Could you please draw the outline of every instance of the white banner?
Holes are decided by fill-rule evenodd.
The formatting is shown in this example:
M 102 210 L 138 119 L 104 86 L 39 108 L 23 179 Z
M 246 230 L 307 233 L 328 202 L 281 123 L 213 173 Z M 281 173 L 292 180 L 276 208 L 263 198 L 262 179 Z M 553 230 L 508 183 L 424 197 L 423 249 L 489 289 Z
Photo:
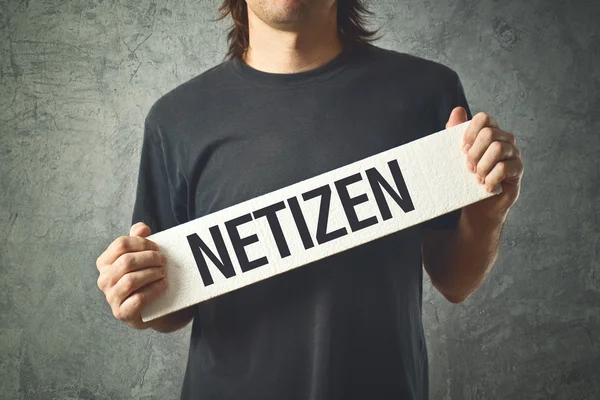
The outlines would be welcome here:
M 167 289 L 160 297 L 147 304 L 142 311 L 142 318 L 144 322 L 226 293 L 420 223 L 502 192 L 500 184 L 489 194 L 466 168 L 466 155 L 461 151 L 462 138 L 469 122 L 461 124 L 308 179 L 232 206 L 152 235 L 147 238 L 157 243 L 167 259 Z

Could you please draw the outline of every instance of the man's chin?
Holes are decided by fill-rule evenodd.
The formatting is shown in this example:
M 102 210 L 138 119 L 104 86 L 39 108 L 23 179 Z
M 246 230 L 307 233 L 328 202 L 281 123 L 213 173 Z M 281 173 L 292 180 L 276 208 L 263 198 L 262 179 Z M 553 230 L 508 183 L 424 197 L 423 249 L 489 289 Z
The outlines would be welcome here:
M 268 23 L 270 25 L 280 30 L 295 31 L 302 27 L 306 25 L 306 22 L 302 12 L 290 12 L 288 13 L 283 13 L 272 19 Z
M 259 18 L 269 25 L 277 29 L 291 31 L 295 31 L 297 30 L 306 24 L 307 14 L 307 4 L 306 0 L 270 0 L 266 3 L 260 2 L 261 7 L 255 11 Z

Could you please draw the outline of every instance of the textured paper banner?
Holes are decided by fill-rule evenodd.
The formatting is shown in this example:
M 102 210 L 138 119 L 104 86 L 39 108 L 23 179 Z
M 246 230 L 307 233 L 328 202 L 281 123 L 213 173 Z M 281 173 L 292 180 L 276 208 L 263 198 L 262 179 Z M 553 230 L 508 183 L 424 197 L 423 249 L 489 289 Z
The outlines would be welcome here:
M 221 210 L 152 235 L 147 238 L 157 243 L 167 258 L 167 277 L 169 284 L 163 295 L 147 304 L 142 311 L 142 320 L 148 321 L 189 306 L 223 294 L 431 219 L 501 192 L 501 184 L 489 194 L 465 167 L 466 156 L 461 149 L 462 138 L 469 122 L 461 124 L 350 164 Z

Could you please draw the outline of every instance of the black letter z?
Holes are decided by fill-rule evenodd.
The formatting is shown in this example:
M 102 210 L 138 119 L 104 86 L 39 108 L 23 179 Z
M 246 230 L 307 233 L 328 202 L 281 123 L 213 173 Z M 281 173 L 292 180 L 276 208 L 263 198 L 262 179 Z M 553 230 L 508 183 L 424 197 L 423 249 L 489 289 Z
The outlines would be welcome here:
M 316 237 L 317 242 L 320 244 L 336 239 L 347 234 L 347 230 L 345 228 L 341 228 L 335 231 L 327 233 L 327 227 L 331 196 L 331 189 L 328 184 L 305 193 L 302 196 L 305 201 L 320 196 L 322 199 L 320 205 L 317 228 Z

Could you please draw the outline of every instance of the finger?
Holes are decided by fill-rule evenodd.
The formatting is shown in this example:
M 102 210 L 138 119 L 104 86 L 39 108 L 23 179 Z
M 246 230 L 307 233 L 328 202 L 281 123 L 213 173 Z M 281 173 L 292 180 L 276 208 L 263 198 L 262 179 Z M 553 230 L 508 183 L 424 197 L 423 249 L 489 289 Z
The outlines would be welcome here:
M 478 134 L 482 129 L 486 127 L 495 128 L 499 128 L 498 124 L 487 114 L 483 112 L 479 112 L 472 119 L 467 128 L 463 137 L 463 151 L 466 153 L 469 149 L 473 145 Z
M 145 237 L 150 236 L 152 233 L 151 228 L 143 222 L 138 222 L 131 227 L 130 232 L 130 236 L 134 236 Z M 156 242 L 150 241 L 153 243 L 159 248 L 158 244 L 154 243 Z
M 517 157 L 517 152 L 514 146 L 509 143 L 501 141 L 494 141 L 485 151 L 485 152 L 479 161 L 476 165 L 476 173 L 482 182 L 498 162 Z
M 147 239 L 136 236 L 120 236 L 112 242 L 104 252 L 100 256 L 97 261 L 97 265 L 108 265 L 112 264 L 123 254 L 131 252 L 137 252 L 147 250 L 160 250 L 157 244 Z
M 511 159 L 498 162 L 485 178 L 484 184 L 488 192 L 501 183 L 501 182 L 518 178 L 522 175 L 523 165 L 520 158 L 515 158 Z
M 130 236 L 138 236 L 145 237 L 151 235 L 152 231 L 151 231 L 150 227 L 143 222 L 139 222 L 135 224 L 130 228 Z
M 478 164 L 481 158 L 491 144 L 496 141 L 511 143 L 513 142 L 513 134 L 497 128 L 483 127 L 478 133 L 474 142 L 467 152 L 466 163 L 471 172 L 475 172 L 475 170 L 470 168 L 469 164 L 474 167 Z
M 162 267 L 151 267 L 128 273 L 122 276 L 114 286 L 110 295 L 110 302 L 115 304 L 116 306 L 120 306 L 127 297 L 144 286 L 163 278 L 166 276 L 166 269 L 163 265 Z
M 167 284 L 166 277 L 143 287 L 126 298 L 120 306 L 115 308 L 114 314 L 116 318 L 125 321 L 132 321 L 136 323 L 141 320 L 141 309 L 151 300 L 156 298 L 166 290 Z
M 158 267 L 166 265 L 166 256 L 161 252 L 153 250 L 145 250 L 145 251 L 126 253 L 122 255 L 114 262 L 110 268 L 111 276 L 110 281 L 113 286 L 125 275 L 135 271 L 150 267 Z
M 466 110 L 462 107 L 455 107 L 450 114 L 448 122 L 446 124 L 446 129 L 447 129 L 460 124 L 464 122 L 468 121 L 468 118 Z

